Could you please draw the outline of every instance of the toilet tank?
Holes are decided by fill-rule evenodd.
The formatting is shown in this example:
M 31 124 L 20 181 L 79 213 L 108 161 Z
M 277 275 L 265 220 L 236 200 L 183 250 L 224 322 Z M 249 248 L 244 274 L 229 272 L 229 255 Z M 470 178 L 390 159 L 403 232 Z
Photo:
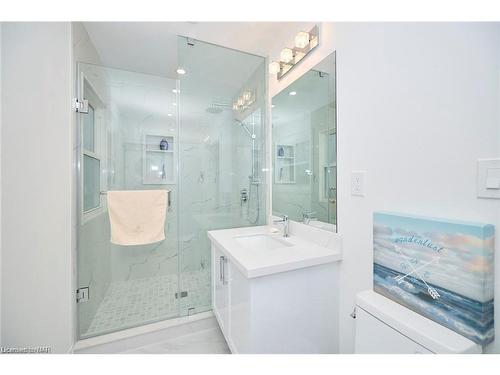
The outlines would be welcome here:
M 482 347 L 463 336 L 431 320 L 426 318 L 403 306 L 373 291 L 369 290 L 359 293 L 356 297 L 355 348 L 355 353 L 385 354 L 442 353 L 482 353 Z

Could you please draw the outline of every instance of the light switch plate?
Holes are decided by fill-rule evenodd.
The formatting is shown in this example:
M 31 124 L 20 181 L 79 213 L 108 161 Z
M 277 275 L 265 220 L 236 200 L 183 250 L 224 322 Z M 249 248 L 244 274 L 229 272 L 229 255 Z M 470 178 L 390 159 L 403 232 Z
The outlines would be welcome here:
M 481 198 L 500 199 L 500 159 L 478 159 L 477 164 L 477 196 Z
M 356 196 L 365 196 L 365 178 L 366 172 L 364 171 L 352 171 L 351 178 L 351 195 Z

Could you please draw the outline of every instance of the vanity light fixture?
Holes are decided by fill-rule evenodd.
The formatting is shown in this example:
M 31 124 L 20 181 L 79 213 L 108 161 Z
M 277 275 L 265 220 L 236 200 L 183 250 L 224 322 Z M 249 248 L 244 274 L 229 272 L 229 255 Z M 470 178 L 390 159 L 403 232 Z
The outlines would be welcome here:
M 256 99 L 256 90 L 254 89 L 245 89 L 235 100 L 232 105 L 233 110 L 238 112 L 242 112 L 249 108 L 251 105 L 255 103 Z
M 281 79 L 286 74 L 297 64 L 307 56 L 313 49 L 319 45 L 319 29 L 316 24 L 309 32 L 303 31 L 298 32 L 295 37 L 294 44 L 295 44 L 294 48 L 290 48 L 286 47 L 281 50 L 280 55 L 280 61 L 272 61 L 269 65 L 269 73 L 277 76 L 277 79 Z
M 286 64 L 290 63 L 293 60 L 294 54 L 293 50 L 289 48 L 283 48 L 280 54 L 280 61 Z

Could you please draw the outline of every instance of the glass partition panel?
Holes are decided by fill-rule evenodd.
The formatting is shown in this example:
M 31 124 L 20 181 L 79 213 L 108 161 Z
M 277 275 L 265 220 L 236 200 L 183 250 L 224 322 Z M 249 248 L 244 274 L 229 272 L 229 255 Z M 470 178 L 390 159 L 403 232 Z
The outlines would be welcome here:
M 178 140 L 177 113 L 172 103 L 176 101 L 176 80 L 87 64 L 78 64 L 78 77 L 79 97 L 89 100 L 89 113 L 79 113 L 80 137 L 78 152 L 81 168 L 78 174 L 80 185 L 80 221 L 78 229 L 78 284 L 80 300 L 78 306 L 79 337 L 84 338 L 179 316 L 178 281 L 177 200 L 177 158 Z M 114 190 L 152 190 L 161 189 L 170 191 L 170 205 L 166 212 L 165 240 L 153 244 L 121 246 L 110 242 L 111 235 L 107 206 L 106 192 Z

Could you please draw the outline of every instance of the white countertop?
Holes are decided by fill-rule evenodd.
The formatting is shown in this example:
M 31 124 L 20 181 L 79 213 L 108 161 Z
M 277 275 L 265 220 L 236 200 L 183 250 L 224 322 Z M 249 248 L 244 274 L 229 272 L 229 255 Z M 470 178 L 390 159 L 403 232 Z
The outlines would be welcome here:
M 331 246 L 325 247 L 292 233 L 286 238 L 272 226 L 256 226 L 254 227 L 248 227 L 209 231 L 208 235 L 212 242 L 216 244 L 224 253 L 247 278 L 252 278 L 328 263 L 340 261 L 342 257 L 341 249 L 336 249 Z M 268 234 L 292 245 L 292 246 L 274 249 L 249 249 L 241 246 L 234 238 L 238 237 L 258 234 Z

